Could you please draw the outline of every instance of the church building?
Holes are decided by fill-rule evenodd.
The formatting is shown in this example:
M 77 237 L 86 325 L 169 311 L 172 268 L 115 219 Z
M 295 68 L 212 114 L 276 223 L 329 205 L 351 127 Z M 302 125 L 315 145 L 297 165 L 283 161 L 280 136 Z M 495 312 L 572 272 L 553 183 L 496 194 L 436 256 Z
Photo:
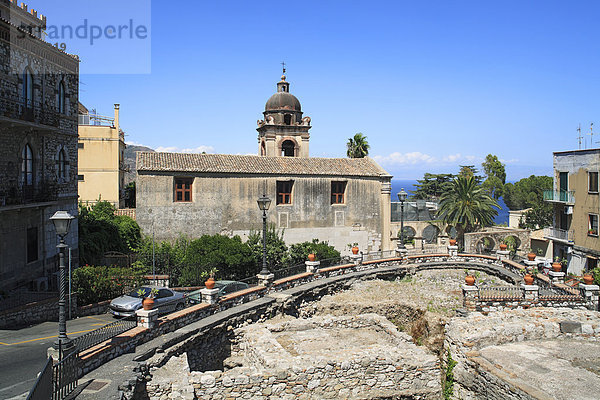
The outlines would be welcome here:
M 267 216 L 267 222 L 283 232 L 287 245 L 314 239 L 326 240 L 340 251 L 347 250 L 347 245 L 357 243 L 363 252 L 392 249 L 390 226 L 391 205 L 390 200 L 391 176 L 371 158 L 309 158 L 309 146 L 311 118 L 303 115 L 300 102 L 291 92 L 285 74 L 277 84 L 277 92 L 270 97 L 265 105 L 264 120 L 258 120 L 258 155 L 189 154 L 179 153 L 137 152 L 137 221 L 146 234 L 154 234 L 157 240 L 173 240 L 182 234 L 194 238 L 206 234 L 240 235 L 244 240 L 252 230 L 262 230 L 262 214 L 257 205 L 257 199 L 265 194 L 272 200 Z

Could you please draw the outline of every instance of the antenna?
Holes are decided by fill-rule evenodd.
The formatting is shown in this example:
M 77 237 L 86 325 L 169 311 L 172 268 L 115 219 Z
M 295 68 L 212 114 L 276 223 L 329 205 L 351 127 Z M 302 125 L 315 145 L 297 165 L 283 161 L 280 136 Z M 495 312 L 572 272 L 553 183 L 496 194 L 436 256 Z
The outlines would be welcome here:
M 590 123 L 590 136 L 591 142 L 590 140 L 591 146 L 592 149 L 593 147 L 593 123 L 594 122 Z
M 579 150 L 581 150 L 581 146 L 583 137 L 581 135 L 581 125 L 580 123 L 577 129 L 578 135 L 578 146 Z

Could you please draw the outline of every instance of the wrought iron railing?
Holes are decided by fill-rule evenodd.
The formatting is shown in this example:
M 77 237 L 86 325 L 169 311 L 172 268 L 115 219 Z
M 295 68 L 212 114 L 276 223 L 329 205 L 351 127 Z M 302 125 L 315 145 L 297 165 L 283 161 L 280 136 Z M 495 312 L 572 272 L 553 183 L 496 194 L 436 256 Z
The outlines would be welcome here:
M 77 386 L 79 375 L 79 352 L 76 350 L 64 357 L 57 363 L 53 365 L 53 391 L 52 400 L 62 400 L 72 392 Z
M 574 232 L 553 227 L 548 227 L 544 229 L 544 236 L 551 239 L 556 239 L 572 243 L 574 240 Z
M 49 400 L 49 394 L 53 393 L 53 359 L 49 357 L 44 367 L 41 372 L 40 372 L 34 385 L 27 396 L 27 400 Z
M 11 187 L 6 192 L 0 192 L 0 206 L 4 205 L 8 206 L 39 202 L 55 201 L 58 197 L 58 187 L 53 184 L 43 183 L 36 186 Z
M 0 116 L 30 122 L 56 127 L 58 127 L 60 123 L 60 119 L 64 117 L 55 107 L 42 107 L 36 103 L 26 102 L 21 96 L 14 94 L 12 95 L 8 94 L 0 97 Z
M 98 329 L 94 330 L 74 339 L 73 341 L 79 352 L 83 351 L 103 342 L 131 329 L 137 325 L 137 322 L 135 318 L 121 319 L 115 322 L 106 325 Z
M 569 204 L 575 204 L 574 191 L 558 190 L 544 190 L 543 195 L 543 200 L 551 202 L 557 202 Z

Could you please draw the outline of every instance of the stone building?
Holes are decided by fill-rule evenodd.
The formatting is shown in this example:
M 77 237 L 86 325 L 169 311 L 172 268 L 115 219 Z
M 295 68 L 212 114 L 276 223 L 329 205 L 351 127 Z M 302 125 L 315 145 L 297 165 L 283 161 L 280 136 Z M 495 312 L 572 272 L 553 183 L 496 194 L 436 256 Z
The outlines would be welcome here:
M 0 89 L 2 93 L 0 100 L 0 290 L 9 290 L 19 286 L 45 283 L 57 268 L 57 237 L 53 226 L 49 219 L 57 210 L 65 210 L 77 216 L 77 118 L 79 61 L 77 57 L 63 52 L 42 39 L 47 19 L 23 4 L 12 1 L 0 0 Z M 76 257 L 78 244 L 77 224 L 75 220 L 66 241 Z
M 544 199 L 553 204 L 554 212 L 554 222 L 553 226 L 545 230 L 545 238 L 552 240 L 554 256 L 568 260 L 568 271 L 577 274 L 596 267 L 600 256 L 599 221 L 600 210 L 599 189 L 600 149 L 577 150 L 557 152 L 553 153 L 554 184 L 552 190 L 544 192 Z
M 119 118 L 120 107 L 118 103 L 114 105 L 114 118 L 91 113 L 81 103 L 79 107 L 78 172 L 78 190 L 80 202 L 93 203 L 100 199 L 110 202 L 117 208 L 124 208 L 124 197 L 125 173 L 127 169 L 124 162 L 124 154 L 126 146 L 124 138 L 124 132 L 120 129 Z
M 136 219 L 146 234 L 154 234 L 157 239 L 174 239 L 182 233 L 192 237 L 217 233 L 246 236 L 250 231 L 262 229 L 262 215 L 255 201 L 264 194 L 273 200 L 268 213 L 268 223 L 284 231 L 284 238 L 288 244 L 316 239 L 328 241 L 339 250 L 345 250 L 348 244 L 358 243 L 362 250 L 371 251 L 391 249 L 390 232 L 390 204 L 391 176 L 372 159 L 326 158 L 311 158 L 308 153 L 310 118 L 302 116 L 300 101 L 289 92 L 289 85 L 284 76 L 277 86 L 277 92 L 267 101 L 264 113 L 265 120 L 258 121 L 259 156 L 206 154 L 185 154 L 140 152 L 137 156 L 137 188 Z

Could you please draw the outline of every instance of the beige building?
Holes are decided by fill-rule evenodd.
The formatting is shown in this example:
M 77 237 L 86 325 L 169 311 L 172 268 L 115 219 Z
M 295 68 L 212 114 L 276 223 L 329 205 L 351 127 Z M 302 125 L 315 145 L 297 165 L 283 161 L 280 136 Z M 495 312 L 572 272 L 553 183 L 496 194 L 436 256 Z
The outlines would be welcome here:
M 124 198 L 123 193 L 126 168 L 124 161 L 124 153 L 125 149 L 124 132 L 120 129 L 119 120 L 119 104 L 114 105 L 114 118 L 102 116 L 89 112 L 84 106 L 79 104 L 78 179 L 79 200 L 85 203 L 92 203 L 100 199 L 111 203 L 116 207 L 121 209 L 124 205 Z
M 317 239 L 326 240 L 339 250 L 347 249 L 348 244 L 358 243 L 363 251 L 391 250 L 391 176 L 372 159 L 326 158 L 309 158 L 308 149 L 310 119 L 302 116 L 301 105 L 297 98 L 289 93 L 289 85 L 284 76 L 277 85 L 277 92 L 267 101 L 264 112 L 265 120 L 258 120 L 259 156 L 207 154 L 190 154 L 137 152 L 137 186 L 136 219 L 146 234 L 154 234 L 157 239 L 176 239 L 181 233 L 193 237 L 216 233 L 246 237 L 250 231 L 262 229 L 262 215 L 257 205 L 257 199 L 265 193 L 272 201 L 268 214 L 268 223 L 284 231 L 284 239 L 289 244 Z
M 552 241 L 554 255 L 568 260 L 568 272 L 579 274 L 597 266 L 597 260 L 600 255 L 599 220 L 600 211 L 599 190 L 600 149 L 588 149 L 553 153 L 554 182 L 553 190 L 544 192 L 544 199 L 554 204 L 554 226 L 545 230 L 545 237 Z

